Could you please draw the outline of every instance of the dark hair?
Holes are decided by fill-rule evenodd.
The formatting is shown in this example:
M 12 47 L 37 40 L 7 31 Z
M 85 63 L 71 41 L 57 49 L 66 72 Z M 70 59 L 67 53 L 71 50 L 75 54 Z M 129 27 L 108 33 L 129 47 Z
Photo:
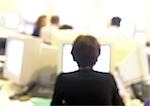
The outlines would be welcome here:
M 88 66 L 93 67 L 95 64 L 99 55 L 100 55 L 100 45 L 96 39 L 95 37 L 88 35 L 85 36 L 81 35 L 78 37 L 76 37 L 78 38 L 74 41 L 73 46 L 71 53 L 73 57 L 74 61 L 76 61 L 79 67 L 83 67 Z
M 58 24 L 59 22 L 59 17 L 57 16 L 52 16 L 51 19 L 51 24 Z
M 43 15 L 39 17 L 36 22 L 34 28 L 32 35 L 36 37 L 39 37 L 40 35 L 40 29 L 47 24 L 45 22 L 44 24 L 42 23 L 46 20 L 47 16 Z
M 59 29 L 73 29 L 73 27 L 69 25 L 65 25 L 67 24 L 60 26 Z
M 43 27 L 42 24 L 43 24 L 43 20 L 44 20 L 48 17 L 44 15 L 43 15 L 39 17 L 36 22 L 36 28 L 37 28 L 41 29 L 39 28 Z
M 111 24 L 116 26 L 120 27 L 121 18 L 119 17 L 113 17 L 111 21 Z

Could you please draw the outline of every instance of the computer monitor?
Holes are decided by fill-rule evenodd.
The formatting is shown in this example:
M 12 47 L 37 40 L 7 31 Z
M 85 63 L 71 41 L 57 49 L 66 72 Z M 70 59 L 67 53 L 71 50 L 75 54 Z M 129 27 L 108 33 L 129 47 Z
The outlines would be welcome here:
M 122 64 L 119 64 L 118 68 L 120 77 L 126 86 L 128 86 L 135 83 L 139 82 L 143 80 L 146 80 L 147 77 L 149 77 L 149 74 L 147 73 L 149 69 L 149 67 L 145 51 L 144 50 L 143 46 L 139 46 L 135 48 L 126 56 L 126 58 L 120 63 Z
M 101 53 L 99 57 L 98 56 L 98 60 L 93 68 L 95 71 L 103 72 L 108 73 L 110 72 L 111 68 L 110 61 L 111 59 L 110 55 L 111 56 L 110 46 L 108 45 L 104 45 L 106 44 L 102 45 L 101 46 Z M 62 50 L 63 48 L 62 53 L 62 72 L 66 73 L 69 72 L 77 71 L 78 70 L 78 66 L 76 62 L 74 61 L 72 56 L 71 53 L 72 48 L 72 44 L 64 44 Z
M 19 25 L 21 21 L 21 18 L 19 14 L 12 12 L 7 12 L 3 14 L 2 15 L 2 27 L 10 29 L 16 29 L 14 30 L 18 29 Z
M 28 84 L 36 79 L 38 74 L 38 71 L 49 70 L 49 72 L 51 71 L 55 72 L 57 71 L 56 67 L 57 69 L 56 63 L 57 65 L 57 49 L 54 47 L 48 46 L 41 43 L 43 42 L 39 39 L 33 37 L 25 36 L 20 35 L 20 37 L 9 37 L 7 41 L 6 48 L 6 60 L 4 66 L 4 72 L 3 76 L 14 83 L 18 85 L 24 86 Z

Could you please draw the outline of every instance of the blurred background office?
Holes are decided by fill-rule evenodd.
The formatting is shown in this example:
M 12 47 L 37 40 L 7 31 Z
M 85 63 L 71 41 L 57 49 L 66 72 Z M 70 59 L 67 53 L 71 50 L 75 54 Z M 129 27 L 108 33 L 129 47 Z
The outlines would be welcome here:
M 121 27 L 123 31 L 127 35 L 131 37 L 136 37 L 133 35 L 139 35 L 136 33 L 146 33 L 148 39 L 150 39 L 149 34 L 149 20 L 148 20 L 150 16 L 149 13 L 149 6 L 149 0 L 137 0 L 139 1 L 134 0 L 130 1 L 131 0 L 122 0 L 124 1 L 116 0 L 111 0 L 113 1 L 107 0 L 75 0 L 70 1 L 68 0 L 43 0 L 45 1 L 39 0 L 1 0 L 0 3 L 1 7 L 0 11 L 1 17 L 1 25 L 7 27 L 17 29 L 18 31 L 22 31 L 28 33 L 32 33 L 33 27 L 34 24 L 39 16 L 44 14 L 48 16 L 49 18 L 53 15 L 58 15 L 61 19 L 60 25 L 61 24 L 69 24 L 73 26 L 76 28 L 93 29 L 91 28 L 92 26 L 96 26 L 98 27 L 94 29 L 99 31 L 100 33 L 100 29 L 105 29 L 107 26 L 108 21 L 114 16 L 119 16 L 122 20 L 120 28 Z
M 58 62 L 55 62 L 57 66 L 57 75 L 63 70 L 62 64 L 64 64 L 64 57 L 67 61 L 68 57 L 65 55 L 69 51 L 68 47 L 71 47 L 72 42 L 78 35 L 83 34 L 90 34 L 94 36 L 99 40 L 102 45 L 106 45 L 110 49 L 104 54 L 108 54 L 110 57 L 108 61 L 110 72 L 114 74 L 118 83 L 124 94 L 128 93 L 136 96 L 131 96 L 131 100 L 136 97 L 140 102 L 139 104 L 144 102 L 150 95 L 147 90 L 150 84 L 149 83 L 150 76 L 149 65 L 145 61 L 150 59 L 150 50 L 149 46 L 150 38 L 150 0 L 0 0 L 0 48 L 0 70 L 3 70 L 3 67 L 9 65 L 13 66 L 8 62 L 13 63 L 15 67 L 19 66 L 24 72 L 24 67 L 31 66 L 32 63 L 35 63 L 32 70 L 38 68 L 42 65 L 45 65 L 49 58 L 45 56 L 50 56 L 58 58 Z M 23 62 L 17 65 L 9 59 L 15 59 L 15 55 L 19 62 L 20 61 L 17 54 L 21 54 L 18 56 L 23 56 Z M 9 77 L 13 74 L 7 73 L 8 77 L 12 80 L 16 80 L 21 84 L 21 76 Z M 59 53 L 56 57 L 50 54 L 51 49 L 52 48 L 48 46 L 56 46 L 57 50 L 53 54 Z M 118 27 L 110 26 L 115 17 L 119 19 Z M 112 35 L 110 29 L 117 30 L 114 34 L 115 36 Z M 133 88 L 133 92 L 131 93 L 131 89 L 124 89 L 125 87 L 129 88 L 129 86 Z M 39 59 L 41 59 L 42 63 L 38 62 Z M 39 37 L 33 37 L 32 34 L 37 36 Z M 51 65 L 52 61 L 47 64 Z M 13 43 L 9 43 L 12 39 Z M 46 45 L 42 45 L 44 41 Z M 69 44 L 69 46 L 65 46 L 65 44 Z M 70 66 L 72 66 L 72 62 L 70 62 Z M 9 47 L 14 48 L 14 51 Z M 16 37 L 10 38 L 15 35 Z M 41 19 L 42 16 L 45 19 Z M 124 99 L 128 102 L 129 100 Z M 30 60 L 31 62 L 26 61 Z M 19 42 L 15 42 L 19 40 Z

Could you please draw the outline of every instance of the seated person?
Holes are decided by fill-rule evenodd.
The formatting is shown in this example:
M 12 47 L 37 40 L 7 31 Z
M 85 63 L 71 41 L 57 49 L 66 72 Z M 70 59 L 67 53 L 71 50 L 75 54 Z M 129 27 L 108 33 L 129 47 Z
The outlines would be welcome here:
M 65 29 L 73 29 L 73 27 L 69 25 L 65 25 L 67 24 L 60 26 L 59 28 L 60 30 Z
M 43 15 L 44 16 L 40 16 L 36 22 L 33 33 L 31 34 L 36 37 L 40 37 L 40 32 L 42 28 L 42 27 L 46 26 L 47 22 L 47 16 Z
M 71 53 L 73 57 L 74 61 L 76 61 L 79 67 L 79 70 L 69 73 L 61 73 L 58 77 L 56 81 L 56 83 L 53 96 L 51 106 L 60 105 L 106 105 L 113 106 L 111 105 L 118 106 L 123 106 L 124 104 L 121 97 L 119 95 L 117 86 L 115 81 L 112 75 L 108 73 L 103 73 L 93 70 L 93 66 L 94 66 L 101 52 L 100 45 L 97 40 L 94 37 L 86 35 L 88 36 L 79 36 L 74 42 L 73 47 Z

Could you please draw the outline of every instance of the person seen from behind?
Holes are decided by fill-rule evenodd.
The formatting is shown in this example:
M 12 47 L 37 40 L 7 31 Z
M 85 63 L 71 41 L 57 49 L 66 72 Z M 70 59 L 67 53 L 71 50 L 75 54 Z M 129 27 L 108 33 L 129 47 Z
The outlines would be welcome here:
M 124 106 L 123 100 L 122 99 L 119 95 L 117 86 L 113 76 L 109 73 L 107 73 L 97 72 L 100 70 L 93 70 L 93 66 L 96 64 L 97 60 L 101 53 L 100 43 L 99 43 L 95 37 L 88 35 L 79 35 L 81 36 L 77 37 L 73 44 L 72 50 L 71 53 L 75 62 L 77 62 L 79 69 L 73 72 L 67 73 L 61 73 L 58 77 L 56 81 L 54 92 L 51 105 L 53 106 L 62 105 L 100 105 L 105 106 L 103 105 L 116 106 Z

